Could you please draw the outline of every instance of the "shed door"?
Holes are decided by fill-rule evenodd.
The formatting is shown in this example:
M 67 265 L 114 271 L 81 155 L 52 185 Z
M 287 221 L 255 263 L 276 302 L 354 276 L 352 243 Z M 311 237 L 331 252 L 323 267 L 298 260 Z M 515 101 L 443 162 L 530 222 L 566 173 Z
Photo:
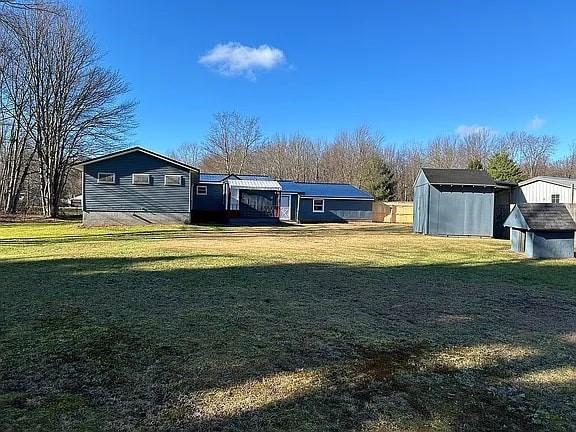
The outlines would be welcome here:
M 526 232 L 524 231 L 518 231 L 519 235 L 518 236 L 519 244 L 518 242 L 519 251 L 517 251 L 523 253 L 525 252 L 526 236 Z
M 291 196 L 289 195 L 282 194 L 281 196 L 280 209 L 280 219 L 283 220 L 290 220 L 291 218 Z

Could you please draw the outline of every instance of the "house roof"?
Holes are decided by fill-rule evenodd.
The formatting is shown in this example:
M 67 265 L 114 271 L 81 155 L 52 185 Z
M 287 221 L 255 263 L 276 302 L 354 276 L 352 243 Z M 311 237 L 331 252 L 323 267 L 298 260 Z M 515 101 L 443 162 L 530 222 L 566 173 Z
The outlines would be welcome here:
M 272 190 L 279 191 L 282 189 L 279 183 L 275 181 L 271 180 L 249 179 L 237 179 L 231 178 L 226 181 L 231 188 L 241 189 L 260 190 Z
M 270 176 L 263 175 L 243 174 L 236 174 L 214 173 L 200 173 L 200 182 L 222 182 L 226 179 L 230 177 L 231 178 L 235 178 L 243 180 L 271 180 Z
M 576 187 L 576 179 L 563 177 L 543 176 L 537 176 L 519 183 L 519 186 L 524 186 L 535 182 L 540 181 L 557 185 L 562 186 L 569 188 Z
M 516 205 L 504 223 L 506 227 L 522 229 L 533 231 L 576 231 L 576 223 L 565 205 L 556 203 L 525 203 Z
M 489 176 L 487 172 L 483 170 L 461 169 L 447 169 L 425 168 L 421 168 L 429 183 L 433 185 L 451 185 L 474 186 L 496 186 L 496 182 Z
M 162 160 L 185 169 L 195 171 L 199 171 L 199 169 L 171 158 L 165 156 L 155 152 L 137 146 L 111 153 L 101 156 L 89 159 L 74 165 L 76 167 L 80 167 L 102 161 L 114 158 L 128 154 L 136 152 L 140 152 L 156 158 Z
M 281 181 L 279 182 L 282 187 L 282 192 L 289 193 L 297 193 L 307 197 L 328 198 L 343 198 L 354 199 L 373 200 L 373 197 L 368 193 L 349 184 L 341 183 L 315 183 L 286 181 Z

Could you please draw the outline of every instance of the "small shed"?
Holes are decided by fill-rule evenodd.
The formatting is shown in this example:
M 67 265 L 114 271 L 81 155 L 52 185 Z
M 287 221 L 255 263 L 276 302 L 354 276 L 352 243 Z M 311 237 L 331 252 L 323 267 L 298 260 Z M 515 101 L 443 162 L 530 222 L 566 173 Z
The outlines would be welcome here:
M 495 217 L 495 193 L 499 186 L 484 170 L 458 169 L 441 169 L 423 168 L 416 179 L 414 186 L 414 215 L 413 230 L 418 233 L 436 235 L 479 236 L 493 237 L 495 233 L 495 227 L 498 223 Z
M 574 234 L 576 230 L 576 223 L 565 205 L 557 203 L 524 203 L 515 205 L 504 224 L 511 229 L 511 247 L 513 251 L 524 254 L 530 258 L 574 258 Z

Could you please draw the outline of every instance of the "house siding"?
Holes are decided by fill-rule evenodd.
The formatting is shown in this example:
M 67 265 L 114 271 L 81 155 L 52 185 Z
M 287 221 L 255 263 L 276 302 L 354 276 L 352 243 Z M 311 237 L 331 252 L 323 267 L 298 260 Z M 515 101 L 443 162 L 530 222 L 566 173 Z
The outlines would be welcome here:
M 196 185 L 194 187 L 194 210 L 206 212 L 225 212 L 224 184 L 199 183 L 198 185 L 207 187 L 207 195 L 198 195 Z
M 512 193 L 512 200 L 514 204 L 531 203 L 552 203 L 551 197 L 554 193 L 560 195 L 560 203 L 571 204 L 576 197 L 571 196 L 573 193 L 570 187 L 553 184 L 545 181 L 536 181 L 527 185 L 515 187 Z
M 190 188 L 190 177 L 193 183 L 197 180 L 199 174 L 195 171 L 191 172 L 179 166 L 141 152 L 133 152 L 127 154 L 93 163 L 84 167 L 84 211 L 89 212 L 118 212 L 185 213 L 189 215 L 191 203 Z M 150 185 L 132 185 L 132 175 L 136 173 L 150 174 Z M 101 184 L 97 182 L 99 172 L 108 172 L 116 174 L 115 184 Z M 182 175 L 182 186 L 164 186 L 164 175 Z
M 372 221 L 372 206 L 373 202 L 369 200 L 328 199 L 324 199 L 324 213 L 317 213 L 313 212 L 313 199 L 302 197 L 300 198 L 299 221 L 304 223 L 311 222 L 339 222 L 357 220 L 361 220 Z

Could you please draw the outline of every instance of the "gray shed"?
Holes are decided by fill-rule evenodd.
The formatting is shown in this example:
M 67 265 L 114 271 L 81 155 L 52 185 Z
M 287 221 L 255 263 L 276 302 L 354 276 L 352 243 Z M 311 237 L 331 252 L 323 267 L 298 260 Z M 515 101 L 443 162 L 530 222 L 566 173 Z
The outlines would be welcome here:
M 413 230 L 418 233 L 440 235 L 494 236 L 495 218 L 495 193 L 498 187 L 494 180 L 483 170 L 457 169 L 439 169 L 423 168 L 417 178 L 414 187 L 414 215 Z
M 522 253 L 531 258 L 574 258 L 574 234 L 576 230 L 576 224 L 565 204 L 539 203 L 516 204 L 504 224 L 511 229 L 511 247 L 513 251 Z

